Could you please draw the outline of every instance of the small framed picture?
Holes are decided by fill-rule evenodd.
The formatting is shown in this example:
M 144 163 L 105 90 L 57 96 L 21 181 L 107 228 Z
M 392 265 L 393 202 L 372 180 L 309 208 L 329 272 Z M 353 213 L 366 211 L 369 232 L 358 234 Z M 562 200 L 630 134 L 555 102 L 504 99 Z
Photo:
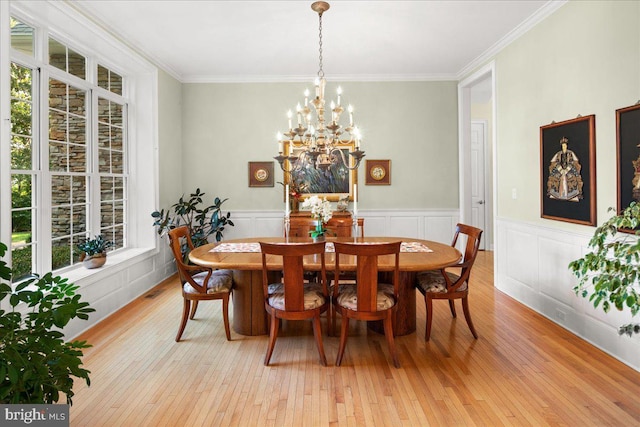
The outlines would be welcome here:
M 274 170 L 273 161 L 265 162 L 249 161 L 249 187 L 273 187 L 274 183 L 273 170 Z
M 365 185 L 390 185 L 390 160 L 366 160 L 366 176 Z
M 616 110 L 617 140 L 617 212 L 620 212 L 628 207 L 631 202 L 640 202 L 640 103 L 635 105 Z M 638 230 L 622 229 L 619 231 L 633 233 Z
M 592 226 L 596 226 L 596 174 L 595 151 L 595 115 L 588 115 L 540 127 L 541 158 L 541 217 L 544 218 Z

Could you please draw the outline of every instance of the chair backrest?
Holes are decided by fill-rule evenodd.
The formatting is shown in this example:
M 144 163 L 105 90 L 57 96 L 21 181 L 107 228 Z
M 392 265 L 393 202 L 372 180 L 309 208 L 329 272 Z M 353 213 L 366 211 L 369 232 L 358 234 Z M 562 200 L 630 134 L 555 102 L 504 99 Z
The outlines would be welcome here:
M 356 256 L 356 281 L 357 303 L 357 311 L 364 312 L 377 312 L 378 268 L 379 256 L 395 256 L 392 283 L 394 290 L 394 296 L 397 300 L 399 281 L 399 258 L 401 241 L 394 242 L 366 244 L 360 243 L 352 243 L 334 242 L 335 252 L 335 271 L 341 271 L 340 265 L 341 255 L 347 255 Z M 335 277 L 334 296 L 337 296 L 339 289 L 339 275 Z
M 304 256 L 310 256 L 319 257 L 321 266 L 320 276 L 322 289 L 325 295 L 328 295 L 326 283 L 325 246 L 326 242 L 308 243 L 274 243 L 260 242 L 262 255 L 263 277 L 263 291 L 266 299 L 269 294 L 268 256 L 279 256 L 282 260 L 282 281 L 284 289 L 284 300 L 285 311 L 304 311 Z
M 192 274 L 203 271 L 208 271 L 211 275 L 211 270 L 203 267 L 193 266 L 186 263 L 184 258 L 185 256 L 182 251 L 185 243 L 189 251 L 193 250 L 194 246 L 187 226 L 182 226 L 169 230 L 168 234 L 170 246 L 175 259 L 178 272 L 182 284 L 189 282 L 198 292 L 206 293 L 206 289 L 201 285 L 195 282 L 192 278 Z M 209 276 L 206 279 L 203 283 L 207 283 Z
M 468 280 L 470 274 L 471 268 L 474 264 L 479 247 L 483 230 L 469 225 L 457 223 L 452 245 L 454 248 L 458 241 L 460 234 L 466 235 L 466 241 L 463 258 L 460 263 L 455 266 L 457 267 L 462 267 L 459 283 L 461 283 Z

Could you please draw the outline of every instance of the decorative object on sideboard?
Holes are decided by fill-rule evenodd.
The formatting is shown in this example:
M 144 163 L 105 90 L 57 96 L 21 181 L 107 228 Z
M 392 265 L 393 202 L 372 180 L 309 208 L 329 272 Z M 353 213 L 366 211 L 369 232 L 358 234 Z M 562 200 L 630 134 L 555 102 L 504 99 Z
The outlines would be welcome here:
M 316 1 L 310 7 L 319 15 L 319 68 L 315 82 L 315 95 L 310 101 L 309 90 L 305 91 L 304 107 L 299 102 L 296 108 L 296 124 L 294 128 L 293 114 L 290 110 L 287 114 L 288 120 L 288 129 L 283 135 L 278 132 L 278 156 L 274 157 L 278 162 L 285 173 L 285 183 L 290 182 L 295 174 L 303 170 L 315 170 L 327 175 L 344 178 L 349 170 L 356 170 L 365 154 L 361 149 L 361 135 L 354 122 L 353 107 L 348 105 L 348 125 L 340 125 L 343 111 L 342 88 L 337 87 L 337 99 L 330 104 L 330 119 L 327 124 L 325 116 L 325 90 L 326 82 L 323 69 L 322 15 L 329 9 L 330 5 L 323 1 Z M 327 188 L 323 191 L 310 189 L 309 193 L 348 193 L 351 185 L 355 183 L 355 179 L 350 179 L 342 192 Z
M 101 267 L 106 263 L 107 257 L 107 249 L 108 249 L 114 246 L 113 241 L 105 240 L 102 235 L 98 235 L 93 238 L 88 238 L 76 245 L 77 250 L 80 254 L 80 260 L 87 269 L 92 269 Z
M 365 185 L 391 185 L 390 176 L 391 178 L 390 169 L 390 160 L 366 160 L 366 174 Z
M 338 202 L 336 208 L 338 212 L 346 212 L 349 205 L 349 199 L 350 199 L 349 195 L 346 195 L 338 200 Z
M 591 251 L 581 258 L 573 261 L 569 264 L 569 268 L 580 282 L 574 288 L 575 293 L 590 300 L 593 304 L 594 308 L 598 308 L 601 303 L 602 310 L 606 313 L 613 307 L 620 311 L 629 310 L 632 317 L 637 315 L 640 311 L 640 293 L 637 286 L 639 278 L 640 252 L 640 203 L 631 202 L 629 206 L 616 215 L 612 217 L 596 229 L 588 245 Z M 618 331 L 620 335 L 626 334 L 630 336 L 634 334 L 640 334 L 640 323 L 631 323 L 620 326 Z M 636 229 L 635 235 L 617 233 L 622 229 L 631 230 Z M 608 210 L 613 211 L 613 207 Z
M 596 167 L 595 144 L 595 115 L 581 116 L 576 118 L 540 127 L 541 191 L 541 217 L 544 218 L 592 226 L 596 226 Z

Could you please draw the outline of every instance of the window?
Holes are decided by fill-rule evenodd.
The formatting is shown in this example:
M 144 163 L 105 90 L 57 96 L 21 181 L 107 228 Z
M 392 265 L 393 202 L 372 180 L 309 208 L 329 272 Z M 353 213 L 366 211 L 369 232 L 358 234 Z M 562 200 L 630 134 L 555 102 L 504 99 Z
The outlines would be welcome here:
M 34 196 L 36 177 L 34 166 L 34 147 L 33 124 L 34 120 L 33 91 L 33 70 L 11 62 L 11 168 L 11 192 L 12 196 L 11 211 L 12 233 L 11 239 L 12 259 L 15 280 L 21 279 L 31 271 L 36 262 L 35 255 L 36 242 L 33 241 L 34 231 L 34 221 L 37 216 L 37 210 Z
M 127 246 L 127 209 L 128 181 L 126 127 L 127 102 L 122 96 L 124 78 L 88 55 L 83 55 L 53 37 L 48 37 L 46 49 L 38 46 L 37 30 L 17 19 L 11 18 L 11 43 L 14 60 L 11 64 L 11 245 L 14 282 L 31 273 L 62 269 L 80 261 L 74 247 L 87 237 L 102 234 L 106 239 L 114 241 L 116 249 Z M 39 61 L 34 53 L 47 50 L 48 56 Z M 24 59 L 23 54 L 29 55 L 32 59 Z

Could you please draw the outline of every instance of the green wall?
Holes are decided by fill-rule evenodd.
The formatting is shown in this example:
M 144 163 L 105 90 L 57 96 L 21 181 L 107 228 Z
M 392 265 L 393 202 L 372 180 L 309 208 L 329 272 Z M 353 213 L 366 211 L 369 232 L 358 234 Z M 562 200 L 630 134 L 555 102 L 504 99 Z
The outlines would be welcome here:
M 539 127 L 547 124 L 592 114 L 596 115 L 597 212 L 599 224 L 608 217 L 607 208 L 616 206 L 616 139 L 615 110 L 637 103 L 640 95 L 640 3 L 628 1 L 571 1 L 498 54 L 496 58 L 497 138 L 497 216 L 527 222 L 537 222 L 564 228 L 576 229 L 584 227 L 540 219 L 540 156 Z M 512 199 L 512 188 L 517 190 L 518 198 Z
M 182 84 L 163 71 L 159 70 L 158 75 L 158 137 L 159 153 L 158 157 L 159 177 L 159 204 L 158 208 L 167 207 L 175 203 L 183 191 L 182 184 L 182 103 Z
M 423 82 L 335 82 L 328 78 L 327 98 L 333 98 L 338 84 L 343 88 L 343 105 L 354 105 L 354 117 L 363 134 L 363 148 L 368 159 L 391 159 L 391 186 L 364 186 L 364 163 L 359 169 L 359 208 L 364 209 L 407 209 L 458 208 L 458 194 L 457 83 L 452 81 Z M 183 84 L 182 89 L 182 189 L 187 192 L 199 187 L 212 196 L 229 197 L 226 207 L 230 210 L 282 209 L 282 187 L 277 184 L 272 188 L 248 188 L 248 161 L 270 161 L 277 152 L 276 132 L 285 132 L 287 124 L 286 112 L 304 99 L 304 88 L 312 89 L 311 83 L 257 83 Z M 274 160 L 275 181 L 282 181 L 282 173 Z

